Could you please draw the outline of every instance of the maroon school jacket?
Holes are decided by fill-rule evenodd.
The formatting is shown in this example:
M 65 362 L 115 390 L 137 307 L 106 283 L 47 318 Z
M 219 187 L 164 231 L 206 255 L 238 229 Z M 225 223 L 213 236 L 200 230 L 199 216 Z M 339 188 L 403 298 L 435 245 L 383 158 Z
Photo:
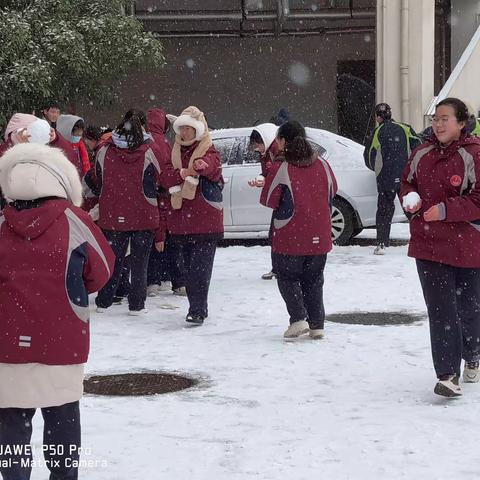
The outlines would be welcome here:
M 222 238 L 224 229 L 223 222 L 222 190 L 223 182 L 220 156 L 213 144 L 201 158 L 209 165 L 204 171 L 200 172 L 199 181 L 194 199 L 192 200 L 183 199 L 182 208 L 177 210 L 169 208 L 167 219 L 168 230 L 173 235 L 200 235 L 213 238 Z M 183 168 L 187 168 L 192 154 L 199 142 L 195 143 L 189 147 L 182 147 L 181 151 Z
M 88 295 L 101 289 L 108 280 L 113 270 L 115 258 L 111 248 L 100 230 L 83 210 L 62 199 L 49 199 L 36 208 L 17 210 L 12 206 L 6 207 L 0 217 L 0 302 L 2 309 L 0 320 L 0 363 L 39 363 L 47 365 L 62 365 L 86 363 L 89 351 L 89 310 Z
M 274 209 L 273 218 L 273 225 L 272 246 L 273 252 L 288 255 L 319 255 L 328 253 L 332 249 L 331 230 L 331 212 L 332 202 L 337 190 L 337 185 L 335 177 L 328 163 L 317 156 L 312 162 L 305 166 L 299 166 L 284 162 L 274 161 L 270 167 L 262 192 L 260 201 L 264 205 Z
M 422 208 L 418 213 L 414 214 L 410 222 L 411 236 L 408 253 L 411 257 L 459 267 L 480 268 L 480 182 L 480 139 L 469 135 L 463 135 L 460 139 L 446 147 L 442 147 L 435 138 L 414 150 L 403 173 L 401 191 L 401 197 L 413 191 L 417 192 L 422 200 Z M 424 222 L 423 213 L 435 205 L 439 205 L 443 214 L 443 221 Z
M 160 227 L 160 223 L 158 199 L 158 189 L 159 185 L 167 189 L 179 183 L 179 174 L 173 170 L 170 160 L 165 157 L 153 141 L 149 140 L 133 151 L 126 148 L 117 147 L 112 141 L 104 144 L 97 153 L 95 161 L 95 176 L 90 171 L 85 180 L 99 199 L 99 217 L 98 224 L 102 229 L 109 230 L 127 231 L 148 230 L 157 231 Z M 157 241 L 161 237 L 157 235 Z

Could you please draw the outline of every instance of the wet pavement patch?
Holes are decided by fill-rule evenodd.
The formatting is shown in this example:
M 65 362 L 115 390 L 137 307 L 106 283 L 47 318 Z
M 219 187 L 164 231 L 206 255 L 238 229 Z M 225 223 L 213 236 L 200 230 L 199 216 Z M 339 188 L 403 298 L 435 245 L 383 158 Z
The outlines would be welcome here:
M 416 322 L 425 320 L 426 319 L 425 315 L 403 312 L 347 312 L 328 315 L 326 316 L 326 320 L 330 322 L 357 325 L 377 325 L 381 326 L 388 325 L 394 325 L 411 324 Z
M 131 373 L 111 375 L 102 375 L 92 376 L 84 380 L 84 389 L 85 393 L 89 394 L 111 396 L 141 396 L 161 394 L 174 392 L 186 389 L 195 386 L 199 380 L 182 375 L 162 372 L 149 373 Z

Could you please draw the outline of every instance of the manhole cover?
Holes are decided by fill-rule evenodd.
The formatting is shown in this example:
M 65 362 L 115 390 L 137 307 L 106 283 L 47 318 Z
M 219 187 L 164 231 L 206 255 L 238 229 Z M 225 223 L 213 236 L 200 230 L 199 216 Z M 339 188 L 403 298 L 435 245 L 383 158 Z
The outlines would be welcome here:
M 84 392 L 90 394 L 110 396 L 141 396 L 168 393 L 186 389 L 198 384 L 197 380 L 187 377 L 175 374 L 165 373 L 130 373 L 124 374 L 98 376 L 92 376 L 84 380 Z
M 341 313 L 328 315 L 325 320 L 337 323 L 363 325 L 394 325 L 409 324 L 426 319 L 425 317 L 419 314 L 404 313 L 396 312 L 350 312 L 348 313 Z

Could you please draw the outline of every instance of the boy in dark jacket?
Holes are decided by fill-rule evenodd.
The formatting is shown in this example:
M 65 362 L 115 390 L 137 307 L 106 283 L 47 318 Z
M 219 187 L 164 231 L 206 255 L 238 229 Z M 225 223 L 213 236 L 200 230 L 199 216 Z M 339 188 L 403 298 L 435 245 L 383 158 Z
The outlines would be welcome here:
M 380 103 L 375 107 L 376 119 L 379 124 L 365 148 L 364 155 L 365 163 L 368 168 L 376 173 L 377 179 L 378 200 L 376 217 L 377 237 L 377 246 L 373 253 L 377 255 L 384 255 L 389 244 L 391 224 L 395 209 L 394 200 L 399 195 L 402 172 L 407 162 L 411 152 L 420 142 L 413 129 L 408 125 L 397 122 L 392 119 L 391 107 L 385 103 Z

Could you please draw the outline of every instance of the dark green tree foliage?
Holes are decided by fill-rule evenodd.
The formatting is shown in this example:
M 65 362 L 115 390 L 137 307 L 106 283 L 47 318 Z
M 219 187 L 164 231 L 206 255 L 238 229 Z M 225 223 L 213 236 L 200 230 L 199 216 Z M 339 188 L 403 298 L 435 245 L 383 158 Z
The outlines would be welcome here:
M 127 0 L 0 0 L 0 129 L 5 126 L 6 122 L 14 112 L 30 112 L 39 110 L 46 99 L 54 99 L 64 106 L 80 103 L 106 104 L 116 98 L 119 87 L 126 74 L 133 69 L 143 70 L 161 67 L 164 61 L 161 44 L 152 34 L 144 31 L 143 26 L 135 17 L 124 14 L 132 4 Z

